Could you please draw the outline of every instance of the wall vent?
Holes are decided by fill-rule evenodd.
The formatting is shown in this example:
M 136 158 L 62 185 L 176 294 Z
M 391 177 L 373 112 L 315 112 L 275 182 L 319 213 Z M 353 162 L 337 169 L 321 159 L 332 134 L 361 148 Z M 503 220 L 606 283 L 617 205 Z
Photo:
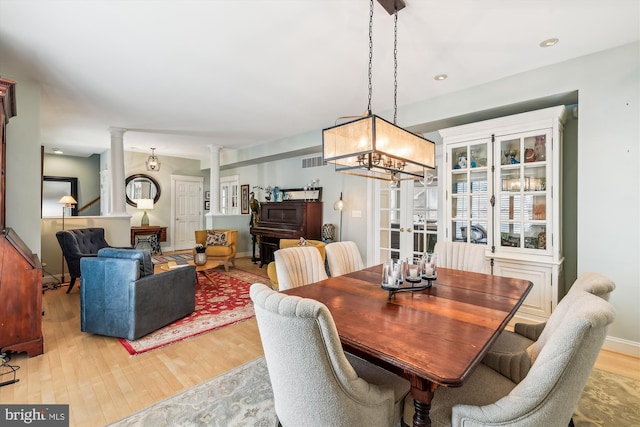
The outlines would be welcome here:
M 323 160 L 322 156 L 317 157 L 302 159 L 302 168 L 311 168 L 323 166 L 326 164 Z

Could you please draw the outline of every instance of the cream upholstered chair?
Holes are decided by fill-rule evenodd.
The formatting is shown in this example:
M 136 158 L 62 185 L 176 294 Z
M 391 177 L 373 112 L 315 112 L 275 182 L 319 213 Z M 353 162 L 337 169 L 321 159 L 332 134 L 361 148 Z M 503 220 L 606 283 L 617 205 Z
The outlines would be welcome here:
M 485 255 L 486 245 L 469 243 L 439 241 L 435 243 L 434 252 L 436 259 L 436 265 L 439 267 L 483 273 L 487 273 L 487 263 Z
M 365 267 L 358 248 L 355 242 L 351 241 L 346 241 L 342 242 L 334 242 L 326 246 L 327 260 L 330 272 L 332 276 L 339 276 L 363 269 Z
M 301 239 L 280 239 L 279 245 L 279 249 L 298 246 L 309 246 L 317 248 L 324 262 L 326 255 L 325 246 L 326 248 L 326 243 L 322 241 L 316 240 L 304 240 L 304 245 L 300 245 Z M 279 284 L 277 274 L 275 261 L 273 261 L 268 264 L 267 269 L 267 274 L 272 284 L 274 289 L 279 290 Z
M 615 289 L 615 283 L 607 277 L 601 274 L 593 272 L 587 272 L 579 276 L 573 284 L 566 295 L 560 302 L 550 317 L 549 321 L 536 324 L 516 323 L 514 327 L 514 332 L 508 331 L 503 331 L 491 348 L 489 353 L 515 353 L 524 350 L 540 337 L 547 324 L 552 321 L 551 329 L 556 328 L 552 324 L 560 322 L 574 302 L 583 292 L 587 292 L 608 300 L 611 292 Z
M 460 388 L 438 388 L 433 399 L 430 414 L 433 426 L 551 426 L 566 427 L 569 423 L 605 338 L 608 325 L 612 323 L 615 316 L 613 307 L 605 300 L 583 291 L 556 330 L 547 337 L 542 337 L 523 353 L 530 363 L 530 368 L 520 381 L 514 381 L 481 363 Z M 412 419 L 412 400 L 408 397 L 405 401 L 405 422 Z
M 390 427 L 396 425 L 401 418 L 403 401 L 410 388 L 408 381 L 364 360 L 344 352 L 332 316 L 325 305 L 317 301 L 279 293 L 262 284 L 252 284 L 249 294 L 253 302 L 274 396 L 275 411 L 281 425 L 311 427 L 344 426 Z
M 280 249 L 274 253 L 279 290 L 284 290 L 309 284 L 328 278 L 325 269 L 324 262 L 317 248 L 309 246 L 298 246 Z

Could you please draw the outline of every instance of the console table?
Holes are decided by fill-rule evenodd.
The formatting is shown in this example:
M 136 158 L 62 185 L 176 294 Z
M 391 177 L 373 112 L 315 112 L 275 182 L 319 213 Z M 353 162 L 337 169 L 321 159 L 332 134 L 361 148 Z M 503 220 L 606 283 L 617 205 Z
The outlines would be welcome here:
M 143 235 L 158 234 L 160 242 L 166 242 L 167 227 L 157 226 L 131 226 L 131 244 L 132 246 L 136 244 L 136 235 Z

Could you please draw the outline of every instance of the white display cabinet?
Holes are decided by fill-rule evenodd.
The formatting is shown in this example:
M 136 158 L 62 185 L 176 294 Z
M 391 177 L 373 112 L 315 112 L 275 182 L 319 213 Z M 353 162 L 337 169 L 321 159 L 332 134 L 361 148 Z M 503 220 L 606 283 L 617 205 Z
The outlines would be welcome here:
M 486 245 L 486 255 L 492 274 L 530 280 L 535 285 L 516 316 L 522 320 L 539 321 L 547 319 L 559 301 L 559 289 L 564 289 L 562 269 L 563 259 L 561 235 L 561 170 L 562 134 L 566 113 L 564 105 L 440 130 L 443 140 L 445 167 L 442 201 L 445 211 L 445 239 Z

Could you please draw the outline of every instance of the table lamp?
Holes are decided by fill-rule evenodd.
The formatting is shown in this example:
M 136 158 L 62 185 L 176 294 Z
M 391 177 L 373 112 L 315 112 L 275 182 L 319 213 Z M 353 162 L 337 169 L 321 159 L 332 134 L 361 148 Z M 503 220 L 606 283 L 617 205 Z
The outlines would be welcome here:
M 137 208 L 144 211 L 141 222 L 141 226 L 148 226 L 149 224 L 149 218 L 147 212 L 147 210 L 152 210 L 154 207 L 154 200 L 152 199 L 138 199 L 137 202 Z

